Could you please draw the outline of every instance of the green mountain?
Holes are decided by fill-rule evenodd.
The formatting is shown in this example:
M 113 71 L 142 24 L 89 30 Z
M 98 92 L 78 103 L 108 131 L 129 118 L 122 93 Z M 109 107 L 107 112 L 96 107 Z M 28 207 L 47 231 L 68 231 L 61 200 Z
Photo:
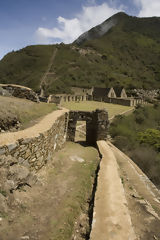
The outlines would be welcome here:
M 156 17 L 150 18 L 140 18 L 128 16 L 124 13 L 118 13 L 99 25 L 93 28 L 89 31 L 83 34 L 72 44 L 47 45 L 29 46 L 18 51 L 7 54 L 0 62 L 0 83 L 14 83 L 30 87 L 37 91 L 43 88 L 46 95 L 53 93 L 69 93 L 71 86 L 86 87 L 97 86 L 102 87 L 119 86 L 123 86 L 127 88 L 142 88 L 149 89 L 160 88 L 160 18 Z

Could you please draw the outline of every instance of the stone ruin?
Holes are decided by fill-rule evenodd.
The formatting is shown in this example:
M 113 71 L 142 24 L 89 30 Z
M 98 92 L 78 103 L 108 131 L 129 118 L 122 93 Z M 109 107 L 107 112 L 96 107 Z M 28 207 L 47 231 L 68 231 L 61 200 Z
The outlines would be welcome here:
M 5 96 L 13 96 L 19 98 L 27 99 L 34 102 L 39 102 L 39 99 L 36 93 L 31 89 L 23 86 L 12 84 L 0 84 L 0 95 Z
M 105 110 L 101 110 L 97 109 L 97 110 L 92 112 L 86 111 L 70 111 L 69 114 L 68 128 L 67 135 L 67 140 L 69 141 L 73 141 L 74 143 L 75 139 L 76 127 L 77 121 L 86 121 L 86 140 L 87 144 L 91 145 L 95 145 L 97 140 L 106 140 L 107 138 L 108 126 L 109 122 L 108 117 L 108 112 Z

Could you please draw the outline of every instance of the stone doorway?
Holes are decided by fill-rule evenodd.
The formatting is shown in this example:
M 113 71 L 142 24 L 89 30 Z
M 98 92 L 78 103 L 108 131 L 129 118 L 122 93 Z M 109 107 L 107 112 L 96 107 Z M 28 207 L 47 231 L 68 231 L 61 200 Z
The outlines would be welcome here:
M 68 130 L 67 135 L 67 140 L 70 141 L 75 141 L 75 135 L 76 131 L 77 121 L 86 121 L 86 140 L 87 144 L 91 145 L 95 145 L 97 140 L 105 140 L 107 139 L 108 125 L 109 121 L 108 120 L 108 112 L 104 110 L 101 110 L 97 109 L 97 110 L 92 112 L 82 111 L 70 111 L 69 114 Z

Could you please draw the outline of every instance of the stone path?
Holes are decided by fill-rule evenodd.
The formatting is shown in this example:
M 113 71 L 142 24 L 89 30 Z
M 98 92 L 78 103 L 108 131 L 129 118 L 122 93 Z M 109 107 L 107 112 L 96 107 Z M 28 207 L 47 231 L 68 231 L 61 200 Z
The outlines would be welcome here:
M 113 145 L 114 144 L 109 143 L 109 145 L 111 148 L 120 166 L 123 164 L 123 167 L 125 171 L 129 177 L 132 182 L 133 185 L 136 189 L 139 194 L 146 200 L 150 202 L 150 204 L 155 206 L 156 207 L 159 214 L 160 216 L 160 192 L 155 186 L 142 171 L 130 158 Z
M 157 240 L 160 239 L 160 192 L 135 163 L 122 152 L 109 142 L 99 141 L 97 143 L 99 150 L 102 155 L 102 159 L 100 165 L 100 169 L 98 177 L 98 183 L 95 198 L 93 221 L 92 223 L 91 240 L 149 240 L 153 239 Z
M 125 198 L 123 186 L 120 179 L 118 172 L 117 163 L 114 155 L 111 149 L 108 144 L 104 141 L 99 141 L 97 142 L 99 150 L 102 155 L 102 157 L 98 179 L 98 183 L 97 190 L 95 197 L 95 204 L 93 220 L 91 235 L 90 239 L 93 240 L 134 240 L 136 239 L 134 231 L 132 225 L 130 216 L 128 211 L 126 198 Z
M 57 110 L 47 115 L 39 122 L 35 125 L 29 128 L 16 132 L 12 132 L 0 134 L 0 146 L 12 144 L 16 142 L 19 139 L 24 138 L 22 139 L 35 137 L 39 136 L 40 133 L 43 133 L 50 129 L 53 124 L 56 120 L 56 119 L 65 113 L 69 111 L 68 109 L 62 108 L 61 110 Z
M 43 90 L 43 84 L 47 83 L 46 82 L 47 75 L 50 74 L 54 74 L 52 73 L 54 72 L 50 73 L 51 68 L 53 64 L 53 62 L 56 56 L 58 50 L 57 47 L 54 51 L 52 56 L 50 60 L 46 71 L 41 80 L 40 86 L 41 92 L 40 96 L 43 97 L 43 93 L 44 95 Z
M 119 166 L 119 174 L 122 180 L 126 198 L 128 203 L 128 207 L 130 214 L 135 233 L 138 240 L 152 240 L 150 239 L 159 240 L 160 238 L 160 192 L 155 186 L 141 170 L 131 159 L 118 149 L 112 144 L 108 143 L 116 158 L 117 162 Z

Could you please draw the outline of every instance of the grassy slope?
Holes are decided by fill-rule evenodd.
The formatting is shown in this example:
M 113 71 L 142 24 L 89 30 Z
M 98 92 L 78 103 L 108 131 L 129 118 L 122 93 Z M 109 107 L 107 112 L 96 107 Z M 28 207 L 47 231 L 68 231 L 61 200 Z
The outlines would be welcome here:
M 41 78 L 46 69 L 54 49 L 57 47 L 58 51 L 51 69 L 55 74 L 47 78 L 45 94 L 54 93 L 69 93 L 71 86 L 91 87 L 92 86 L 102 86 L 100 87 L 122 85 L 128 88 L 136 87 L 137 88 L 159 88 L 160 78 L 160 68 L 159 64 L 160 58 L 160 19 L 158 18 L 136 18 L 121 14 L 118 18 L 118 24 L 102 37 L 88 41 L 86 41 L 77 47 L 87 50 L 85 54 L 81 54 L 78 50 L 73 49 L 73 45 L 66 45 L 32 46 L 28 47 L 16 52 L 13 52 L 5 56 L 0 63 L 0 83 L 7 83 L 11 82 L 31 87 L 35 90 L 38 90 Z
M 20 50 L 21 51 L 12 52 L 8 54 L 1 60 L 0 65 L 0 82 L 3 83 L 12 83 L 27 86 L 32 88 L 35 90 L 39 90 L 40 81 L 43 75 L 47 68 L 50 59 L 53 53 L 55 46 L 51 45 L 39 45 L 35 46 L 29 46 Z
M 131 17 L 125 16 L 120 19 L 119 24 L 111 29 L 110 31 L 101 38 L 86 42 L 82 45 L 86 46 L 91 47 L 106 56 L 106 82 L 112 82 L 113 85 L 123 85 L 126 87 L 150 88 L 159 87 L 160 73 L 160 68 L 158 63 L 160 58 L 160 43 L 159 39 L 160 35 L 159 26 L 160 28 L 160 22 L 159 18 L 143 19 L 139 19 Z
M 71 110 L 88 111 L 93 111 L 97 109 L 106 109 L 108 111 L 109 117 L 111 117 L 115 115 L 117 115 L 123 112 L 131 109 L 131 107 L 123 106 L 114 104 L 110 104 L 102 102 L 86 101 L 78 103 L 74 102 L 69 102 L 63 103 L 63 106 Z
M 92 189 L 96 171 L 99 163 L 99 156 L 97 150 L 91 147 L 83 147 L 77 144 L 73 143 L 67 143 L 67 150 L 59 153 L 58 158 L 58 163 L 59 167 L 66 158 L 70 159 L 70 156 L 77 156 L 85 160 L 85 161 L 81 163 L 77 161 L 73 163 L 71 168 L 67 170 L 63 173 L 63 179 L 68 179 L 72 176 L 72 181 L 69 187 L 69 191 L 64 197 L 59 207 L 59 213 L 56 220 L 52 221 L 53 229 L 55 228 L 52 238 L 54 240 L 70 240 L 73 233 L 75 222 L 79 216 L 83 213 L 88 215 L 87 211 L 89 200 L 91 200 Z M 86 232 L 90 233 L 89 232 L 89 227 L 83 220 L 82 224 L 84 224 L 83 226 L 87 227 Z M 62 169 L 57 169 L 57 165 L 53 172 L 61 170 Z M 63 211 L 60 210 L 63 209 Z M 60 173 L 55 173 L 58 174 Z
M 24 128 L 31 124 L 31 121 L 33 124 L 35 120 L 55 110 L 56 110 L 56 108 L 55 104 L 37 103 L 35 103 L 31 101 L 23 99 L 20 99 L 12 97 L 4 97 L 0 96 L 0 117 L 1 119 L 1 115 L 3 119 L 8 118 L 13 118 L 14 116 L 18 118 L 22 125 L 21 128 Z

